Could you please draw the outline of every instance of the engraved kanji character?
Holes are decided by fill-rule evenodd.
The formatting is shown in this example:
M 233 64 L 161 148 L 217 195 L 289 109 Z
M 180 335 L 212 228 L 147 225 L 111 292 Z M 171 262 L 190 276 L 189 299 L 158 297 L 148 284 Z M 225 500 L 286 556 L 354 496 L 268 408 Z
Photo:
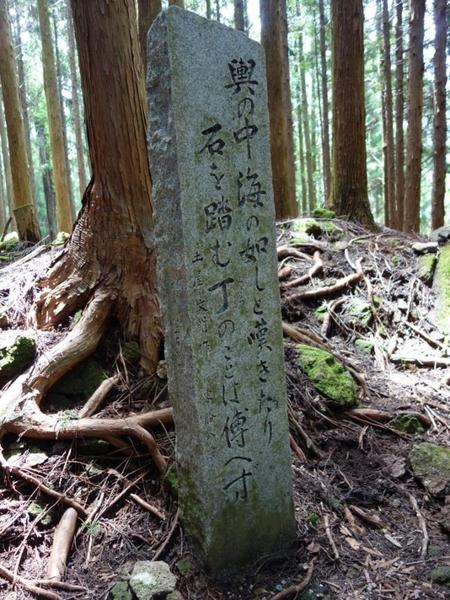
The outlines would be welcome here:
M 244 85 L 253 96 L 255 93 L 253 86 L 258 85 L 258 81 L 252 78 L 256 63 L 252 58 L 245 62 L 241 57 L 240 59 L 233 59 L 228 65 L 232 80 L 232 83 L 225 85 L 227 89 L 235 87 L 234 94 L 240 93 Z

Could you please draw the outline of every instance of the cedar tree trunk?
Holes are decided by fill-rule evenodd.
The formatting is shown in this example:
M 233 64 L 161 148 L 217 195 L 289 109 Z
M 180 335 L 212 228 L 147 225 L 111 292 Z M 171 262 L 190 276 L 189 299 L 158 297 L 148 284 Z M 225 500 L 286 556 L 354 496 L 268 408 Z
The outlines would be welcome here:
M 9 146 L 9 160 L 11 168 L 14 214 L 20 239 L 35 242 L 40 239 L 40 234 L 33 203 L 30 173 L 27 156 L 24 125 L 19 94 L 16 63 L 11 38 L 11 33 L 6 0 L 0 0 L 0 77 L 2 85 L 3 97 Z
M 395 30 L 396 42 L 396 114 L 395 118 L 396 124 L 396 143 L 395 160 L 396 188 L 397 216 L 396 228 L 403 230 L 404 214 L 404 191 L 405 187 L 404 154 L 404 62 L 403 23 L 403 0 L 397 0 L 396 5 L 396 26 Z
M 295 177 L 292 124 L 292 111 L 290 90 L 287 36 L 287 23 L 286 0 L 260 0 L 261 28 L 261 42 L 264 48 L 266 57 L 269 113 L 270 118 L 272 167 L 276 214 L 278 219 L 297 218 L 298 212 L 295 191 Z
M 338 215 L 347 217 L 370 227 L 375 226 L 368 199 L 367 182 L 365 131 L 364 77 L 363 26 L 363 9 L 362 0 L 347 0 L 343 2 L 332 1 L 333 51 L 333 142 L 332 165 L 332 203 Z
M 147 35 L 151 25 L 162 9 L 161 0 L 138 0 L 138 20 L 139 36 L 141 52 L 142 62 L 144 69 L 144 73 L 146 73 L 147 63 Z
M 404 226 L 404 231 L 420 231 L 420 203 L 421 181 L 422 135 L 423 89 L 423 51 L 424 29 L 425 0 L 410 0 L 409 47 L 409 72 L 408 81 L 409 99 L 407 145 L 406 157 L 407 161 L 405 185 Z
M 445 190 L 446 160 L 446 60 L 447 13 L 446 0 L 434 0 L 435 40 L 434 71 L 434 111 L 433 160 L 434 164 L 432 194 L 432 230 L 444 225 L 444 218 L 445 208 L 444 204 Z
M 155 284 L 155 254 L 153 232 L 153 211 L 151 199 L 151 184 L 146 143 L 146 115 L 138 33 L 134 0 L 71 0 L 78 50 L 93 177 L 83 197 L 83 205 L 70 240 L 48 277 L 41 284 L 43 288 L 37 307 L 36 321 L 43 328 L 52 327 L 87 302 L 93 293 L 103 292 L 123 327 L 125 335 L 140 340 L 141 363 L 150 373 L 155 370 L 159 355 L 159 346 L 162 335 L 158 300 Z

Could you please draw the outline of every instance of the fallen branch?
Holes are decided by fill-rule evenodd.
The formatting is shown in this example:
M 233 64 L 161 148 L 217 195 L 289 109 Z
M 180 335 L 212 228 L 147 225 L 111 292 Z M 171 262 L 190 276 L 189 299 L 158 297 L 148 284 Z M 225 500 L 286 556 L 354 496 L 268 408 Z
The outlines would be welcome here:
M 366 419 L 383 423 L 387 423 L 397 416 L 401 416 L 406 415 L 416 417 L 427 429 L 431 427 L 432 423 L 429 417 L 417 411 L 402 411 L 392 414 L 387 412 L 369 408 L 356 408 L 346 412 L 346 415 L 351 415 Z
M 325 515 L 324 518 L 325 529 L 326 535 L 330 543 L 335 559 L 338 560 L 340 559 L 340 555 L 336 545 L 333 537 L 332 534 L 328 515 Z
M 398 353 L 391 355 L 390 360 L 395 363 L 404 363 L 415 364 L 419 366 L 426 367 L 434 368 L 439 367 L 450 367 L 450 358 L 444 357 L 422 356 L 414 356 L 402 355 Z
M 344 290 L 360 281 L 364 276 L 361 263 L 363 258 L 359 258 L 356 262 L 356 272 L 351 274 L 336 281 L 333 285 L 301 291 L 291 295 L 288 299 L 289 301 L 296 300 L 313 300 L 323 298 L 337 293 Z
M 153 557 L 152 556 L 152 561 L 156 561 L 162 554 L 169 543 L 175 531 L 178 524 L 179 516 L 179 510 L 177 510 L 170 529 L 164 541 L 160 546 Z
M 79 418 L 83 418 L 90 417 L 98 411 L 98 409 L 108 394 L 115 386 L 118 383 L 119 379 L 117 375 L 105 379 L 87 401 L 83 408 L 78 413 Z
M 429 539 L 426 522 L 419 508 L 416 498 L 412 494 L 408 493 L 408 497 L 415 512 L 422 532 L 422 539 L 421 552 L 420 556 L 421 560 L 425 560 L 427 554 Z
M 69 507 L 63 514 L 58 525 L 55 530 L 53 542 L 47 568 L 47 575 L 50 580 L 60 581 L 64 575 L 68 556 L 75 532 L 78 515 L 75 509 Z
M 158 509 L 147 502 L 134 493 L 133 493 L 129 495 L 132 499 L 146 510 L 151 513 L 158 517 L 159 519 L 164 520 L 165 520 L 165 515 L 158 510 Z
M 283 288 L 295 287 L 307 282 L 312 279 L 315 275 L 323 269 L 323 262 L 319 251 L 315 251 L 313 258 L 314 262 L 312 266 L 306 274 L 291 281 L 283 285 Z
M 418 327 L 407 321 L 405 321 L 406 326 L 416 333 L 426 341 L 431 347 L 444 350 L 445 349 L 445 345 L 437 340 L 434 339 L 427 334 Z
M 18 584 L 22 587 L 27 591 L 40 597 L 46 598 L 50 600 L 62 600 L 62 597 L 58 594 L 41 588 L 36 585 L 30 581 L 21 577 L 17 575 L 15 576 L 13 572 L 1 565 L 0 566 L 0 576 L 14 585 Z
M 349 505 L 348 508 L 357 516 L 362 520 L 368 523 L 377 528 L 382 529 L 386 527 L 385 523 L 376 515 L 366 510 L 354 505 Z
M 292 596 L 296 597 L 307 588 L 311 581 L 313 575 L 316 558 L 313 558 L 311 561 L 306 574 L 302 582 L 296 585 L 292 586 L 281 592 L 272 597 L 271 600 L 284 600 L 289 597 Z

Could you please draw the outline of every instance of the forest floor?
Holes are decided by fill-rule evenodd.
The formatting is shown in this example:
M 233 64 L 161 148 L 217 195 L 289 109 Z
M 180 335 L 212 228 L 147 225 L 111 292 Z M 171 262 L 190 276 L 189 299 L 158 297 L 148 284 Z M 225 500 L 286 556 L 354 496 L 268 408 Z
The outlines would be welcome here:
M 279 271 L 282 301 L 298 544 L 290 555 L 261 561 L 245 575 L 235 577 L 222 584 L 211 581 L 192 552 L 178 520 L 177 505 L 143 449 L 133 446 L 120 450 L 100 440 L 38 441 L 8 435 L 3 441 L 4 455 L 22 471 L 64 494 L 61 502 L 19 476 L 4 473 L 0 485 L 0 566 L 28 581 L 44 580 L 55 528 L 65 508 L 64 498 L 74 498 L 89 510 L 89 518 L 79 526 L 71 549 L 64 581 L 80 588 L 52 590 L 61 598 L 107 599 L 117 581 L 126 581 L 136 560 L 165 560 L 178 579 L 177 588 L 185 600 L 268 600 L 285 598 L 357 600 L 386 599 L 448 599 L 450 589 L 431 580 L 431 571 L 438 566 L 450 566 L 450 493 L 448 489 L 434 495 L 414 476 L 409 458 L 413 445 L 424 441 L 448 447 L 450 436 L 450 368 L 420 365 L 433 356 L 437 364 L 446 354 L 446 341 L 434 318 L 435 292 L 423 279 L 417 254 L 411 249 L 416 238 L 386 229 L 374 234 L 346 221 L 320 221 L 306 226 L 310 235 L 297 231 L 295 223 L 278 227 Z M 88 391 L 77 384 L 96 370 L 118 378 L 96 416 L 113 418 L 169 406 L 163 362 L 155 379 L 145 376 L 129 346 L 121 344 L 118 329 L 113 322 L 93 358 L 86 361 L 72 378 L 54 387 L 42 410 L 76 415 L 98 382 Z M 327 350 L 349 368 L 358 390 L 359 409 L 337 408 L 312 382 L 299 365 L 297 343 Z M 51 247 L 38 252 L 31 260 L 12 263 L 0 270 L 0 289 L 10 328 L 25 328 L 26 316 L 34 297 L 34 284 L 60 250 Z M 35 598 L 20 584 L 0 578 L 0 598 L 10 600 Z M 173 462 L 175 434 L 171 426 L 153 430 L 161 451 Z M 57 331 L 38 334 L 38 354 L 55 344 L 73 324 L 72 319 Z M 399 430 L 397 416 L 408 414 L 407 426 L 422 430 L 414 434 Z M 304 296 L 303 291 L 322 289 L 334 285 L 324 298 L 319 292 Z M 305 590 L 299 594 L 282 592 L 304 582 Z

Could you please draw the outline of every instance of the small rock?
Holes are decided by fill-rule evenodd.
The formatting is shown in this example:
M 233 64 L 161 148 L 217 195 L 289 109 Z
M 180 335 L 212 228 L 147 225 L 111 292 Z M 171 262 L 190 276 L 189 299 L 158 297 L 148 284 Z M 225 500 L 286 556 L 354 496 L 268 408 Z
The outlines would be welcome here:
M 450 240 L 450 226 L 443 226 L 432 231 L 430 235 L 430 239 L 439 243 L 444 243 L 448 240 Z
M 182 576 L 187 576 L 192 570 L 192 564 L 190 560 L 188 559 L 180 559 L 176 564 L 176 566 Z
M 425 432 L 425 429 L 422 424 L 420 420 L 414 415 L 407 414 L 403 414 L 397 416 L 389 422 L 389 425 L 398 431 L 411 434 L 420 434 Z
M 433 253 L 437 252 L 438 248 L 438 243 L 436 242 L 417 242 L 412 245 L 412 248 L 415 253 L 420 255 L 429 253 Z
M 442 495 L 450 491 L 450 448 L 445 447 L 426 442 L 414 445 L 410 453 L 409 458 L 414 474 L 422 483 L 427 490 L 432 494 L 437 496 Z
M 175 590 L 177 579 L 171 572 L 168 564 L 162 561 L 140 561 L 135 563 L 134 569 L 130 578 L 130 585 L 133 591 L 139 600 L 150 600 L 154 598 L 159 594 L 171 592 Z
M 418 273 L 419 279 L 428 285 L 431 285 L 433 281 L 434 273 L 437 262 L 436 254 L 426 254 L 419 257 L 419 268 Z
M 434 568 L 431 572 L 431 580 L 436 583 L 450 587 L 450 566 L 446 565 L 441 565 L 443 566 L 438 566 Z
M 34 518 L 40 515 L 44 512 L 45 508 L 37 502 L 32 502 L 27 509 L 27 513 L 33 518 Z M 47 527 L 52 524 L 52 519 L 51 514 L 47 513 L 38 521 L 42 526 Z
M 51 243 L 52 246 L 59 246 L 64 245 L 66 241 L 70 238 L 70 234 L 66 232 L 62 231 L 58 232 L 56 237 Z
M 133 597 L 127 581 L 120 581 L 115 584 L 111 590 L 111 596 L 112 600 L 132 600 Z
M 166 380 L 167 378 L 167 365 L 165 360 L 160 360 L 158 363 L 156 370 L 156 374 L 158 378 L 162 380 Z

